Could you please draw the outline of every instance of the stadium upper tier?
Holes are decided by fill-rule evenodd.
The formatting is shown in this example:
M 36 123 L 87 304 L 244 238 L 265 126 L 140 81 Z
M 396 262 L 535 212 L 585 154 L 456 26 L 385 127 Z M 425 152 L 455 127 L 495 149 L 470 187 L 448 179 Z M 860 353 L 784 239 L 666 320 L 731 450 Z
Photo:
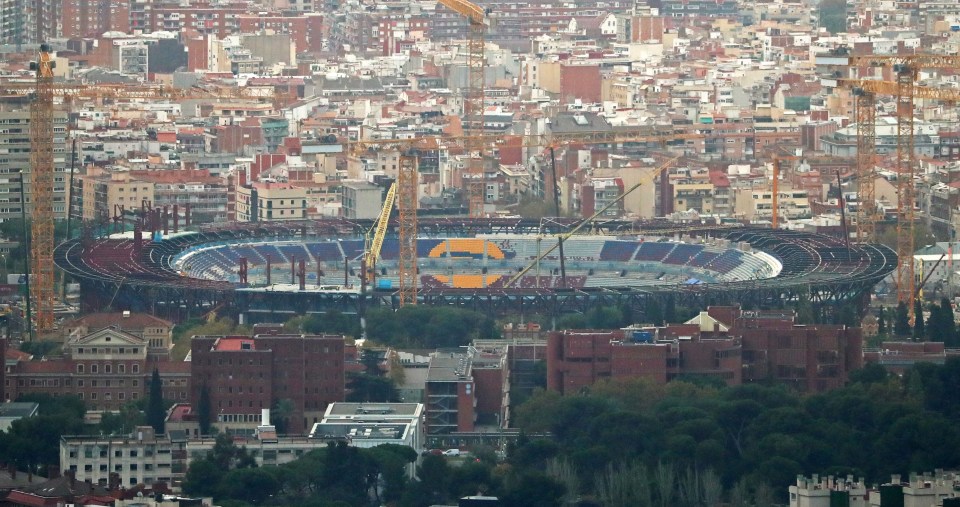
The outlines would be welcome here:
M 561 272 L 559 249 L 554 249 L 508 289 L 503 286 L 544 252 L 556 245 L 557 237 L 514 234 L 492 234 L 469 237 L 423 237 L 417 243 L 419 282 L 422 291 L 490 290 L 604 290 L 691 291 L 823 285 L 846 283 L 876 284 L 896 266 L 896 256 L 890 249 L 877 245 L 851 245 L 849 250 L 836 238 L 816 234 L 754 228 L 715 230 L 711 239 L 681 241 L 650 234 L 627 236 L 574 236 L 563 243 L 565 275 Z M 268 262 L 275 290 L 297 292 L 291 264 L 304 261 L 307 288 L 322 286 L 359 286 L 360 261 L 365 247 L 362 238 L 307 237 L 282 229 L 253 234 L 248 230 L 228 228 L 179 235 L 143 245 L 138 256 L 132 239 L 108 239 L 66 242 L 56 249 L 56 264 L 74 276 L 101 282 L 210 290 L 256 290 L 266 284 Z M 396 264 L 399 251 L 396 239 L 386 238 L 376 270 L 376 291 L 388 291 L 397 286 Z M 248 285 L 239 285 L 239 268 L 242 257 L 248 261 Z

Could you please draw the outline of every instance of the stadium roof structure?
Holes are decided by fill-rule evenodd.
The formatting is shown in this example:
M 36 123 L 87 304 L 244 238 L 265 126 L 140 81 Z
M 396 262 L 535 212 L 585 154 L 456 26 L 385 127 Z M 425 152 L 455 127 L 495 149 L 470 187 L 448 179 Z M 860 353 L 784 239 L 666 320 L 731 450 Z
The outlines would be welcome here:
M 819 234 L 754 227 L 726 227 L 713 224 L 678 224 L 661 220 L 652 222 L 602 221 L 584 228 L 590 234 L 603 233 L 591 251 L 578 256 L 568 248 L 568 271 L 578 269 L 580 274 L 568 276 L 561 285 L 552 271 L 550 280 L 541 284 L 541 276 L 506 287 L 504 282 L 532 260 L 529 253 L 508 257 L 511 252 L 487 246 L 466 255 L 476 257 L 476 263 L 447 251 L 420 254 L 421 284 L 418 303 L 467 307 L 493 313 L 517 311 L 554 314 L 583 311 L 594 304 L 628 304 L 642 310 L 647 297 L 670 295 L 691 306 L 735 302 L 748 305 L 779 307 L 784 301 L 804 297 L 828 310 L 841 302 L 863 303 L 863 296 L 896 268 L 896 253 L 883 245 L 853 244 L 848 248 L 840 238 Z M 396 289 L 385 283 L 362 292 L 349 285 L 349 270 L 358 271 L 362 235 L 370 224 L 355 221 L 321 220 L 300 222 L 235 224 L 203 229 L 157 241 L 143 240 L 139 248 L 130 237 L 72 240 L 59 245 L 54 253 L 57 265 L 82 282 L 86 304 L 145 310 L 172 318 L 229 303 L 236 311 L 287 314 L 335 310 L 353 313 L 370 306 L 396 306 Z M 420 242 L 432 237 L 437 242 L 523 234 L 542 242 L 556 241 L 555 235 L 577 222 L 573 219 L 483 219 L 426 217 L 420 221 Z M 333 265 L 339 274 L 325 274 L 329 279 L 348 278 L 342 290 L 299 290 L 285 265 L 291 264 L 282 252 L 292 243 L 340 242 Z M 269 288 L 239 285 L 234 264 L 241 254 L 234 251 L 245 245 L 259 245 L 277 252 L 274 260 L 282 273 Z M 663 267 L 665 283 L 627 283 L 626 279 Z M 323 264 L 317 251 L 296 258 L 315 263 L 319 288 Z M 182 260 L 203 250 L 211 253 L 196 265 L 216 264 L 205 270 Z M 740 257 L 763 260 L 752 268 L 738 268 Z M 653 242 L 666 245 L 648 260 L 643 256 Z M 458 283 L 455 268 L 468 270 L 467 283 Z M 542 259 L 546 269 L 554 268 L 556 257 Z M 610 276 L 600 282 L 590 278 L 603 270 Z M 709 246 L 722 241 L 733 254 Z M 391 267 L 388 253 L 383 253 L 383 270 Z M 247 253 L 253 266 L 257 252 Z M 350 250 L 341 246 L 352 241 Z

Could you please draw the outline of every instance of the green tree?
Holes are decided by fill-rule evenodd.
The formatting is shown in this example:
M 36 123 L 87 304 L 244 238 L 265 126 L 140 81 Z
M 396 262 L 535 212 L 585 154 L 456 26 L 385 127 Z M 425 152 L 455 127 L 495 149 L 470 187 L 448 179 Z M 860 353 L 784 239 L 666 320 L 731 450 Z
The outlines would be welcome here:
M 282 435 L 288 433 L 290 420 L 296 410 L 296 406 L 293 400 L 285 397 L 274 402 L 271 414 L 271 423 L 275 426 L 277 433 Z
M 950 346 L 954 346 L 957 341 L 957 331 L 954 311 L 951 302 L 947 297 L 941 298 L 938 310 L 938 325 L 935 334 L 932 330 L 928 330 L 928 335 L 932 340 L 941 341 Z
M 886 382 L 889 378 L 889 373 L 884 366 L 874 363 L 867 363 L 863 368 L 850 372 L 849 379 L 851 383 L 873 384 Z
M 556 215 L 556 210 L 553 201 L 553 196 L 551 195 L 545 198 L 540 198 L 528 195 L 521 196 L 516 209 L 517 214 L 525 218 L 537 218 L 552 217 Z M 563 209 L 560 214 L 564 214 Z
M 405 306 L 395 312 L 389 309 L 375 309 L 367 312 L 367 332 L 369 340 L 388 346 L 422 348 L 439 348 L 463 346 L 478 338 L 495 338 L 499 336 L 498 328 L 494 320 L 478 312 L 458 308 L 418 306 Z
M 659 326 L 664 324 L 664 315 L 663 310 L 657 299 L 653 297 L 648 297 L 645 306 L 645 320 L 650 323 Z
M 379 446 L 364 451 L 374 465 L 376 471 L 383 482 L 383 495 L 380 494 L 380 488 L 372 488 L 379 503 L 398 501 L 402 496 L 408 484 L 407 471 L 407 466 L 416 461 L 417 457 L 416 452 L 409 447 L 387 444 L 391 447 Z M 409 452 L 398 452 L 398 448 Z
M 212 410 L 209 392 L 209 388 L 205 382 L 201 387 L 199 398 L 197 405 L 197 418 L 201 435 L 209 435 L 211 430 L 212 414 Z
M 913 339 L 919 341 L 925 341 L 926 335 L 925 327 L 923 317 L 923 308 L 920 300 L 916 299 L 914 302 L 914 311 L 915 319 L 913 331 Z
M 533 471 L 528 471 L 520 476 L 507 490 L 503 497 L 503 504 L 518 507 L 554 507 L 562 504 L 562 499 L 565 493 L 564 485 L 542 473 Z
M 625 325 L 622 313 L 618 307 L 612 307 L 596 306 L 587 311 L 586 317 L 589 327 L 596 329 L 607 329 L 623 327 Z
M 99 426 L 99 430 L 101 434 L 110 435 L 129 435 L 136 427 L 146 423 L 145 416 L 136 403 L 129 403 L 120 408 L 119 412 L 106 412 L 102 414 Z
M 422 459 L 420 464 L 417 469 L 417 476 L 422 484 L 426 489 L 429 501 L 438 503 L 445 502 L 448 497 L 447 492 L 452 474 L 451 468 L 444 456 L 428 455 Z
M 219 486 L 226 470 L 218 466 L 216 462 L 210 459 L 201 459 L 195 460 L 189 465 L 182 484 L 182 488 L 184 492 L 191 495 L 204 496 L 212 496 L 219 495 Z
M 149 388 L 149 396 L 146 416 L 148 424 L 150 424 L 158 434 L 163 434 L 166 415 L 165 405 L 163 397 L 162 382 L 159 372 L 156 368 L 153 371 Z
M 361 452 L 358 448 L 347 445 L 345 441 L 328 444 L 325 456 L 322 479 L 324 486 L 324 496 L 330 500 L 340 500 L 348 502 L 353 505 L 359 505 L 367 502 L 367 492 L 370 486 L 368 479 L 369 473 L 375 470 L 369 457 Z
M 881 306 L 878 311 L 877 319 L 878 331 L 879 335 L 883 336 L 887 334 L 886 311 L 885 307 Z
M 243 500 L 255 504 L 261 504 L 279 492 L 281 485 L 273 473 L 261 468 L 242 468 L 229 471 L 221 478 L 219 488 L 222 495 L 227 498 Z
M 399 394 L 394 384 L 393 380 L 387 377 L 380 377 L 364 374 L 356 374 L 351 376 L 347 387 L 349 391 L 347 397 L 347 402 L 399 402 Z
M 911 327 L 909 323 L 909 313 L 905 302 L 900 301 L 896 309 L 894 328 L 894 334 L 900 337 L 905 337 L 911 335 Z

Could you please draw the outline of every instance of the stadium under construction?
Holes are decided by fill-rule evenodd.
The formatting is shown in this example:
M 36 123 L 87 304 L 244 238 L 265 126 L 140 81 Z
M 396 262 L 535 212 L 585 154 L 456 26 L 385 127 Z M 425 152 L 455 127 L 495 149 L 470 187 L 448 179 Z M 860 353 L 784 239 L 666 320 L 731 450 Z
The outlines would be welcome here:
M 778 307 L 803 296 L 825 313 L 842 304 L 865 305 L 874 286 L 897 267 L 897 254 L 883 245 L 853 244 L 826 235 L 751 227 L 617 221 L 598 222 L 564 241 L 563 263 L 556 252 L 542 256 L 575 221 L 563 219 L 486 219 L 438 218 L 421 220 L 417 240 L 418 304 L 459 306 L 494 314 L 560 314 L 583 311 L 593 304 L 632 306 L 641 316 L 648 297 L 674 297 L 677 304 L 697 307 L 735 302 L 752 307 Z M 372 306 L 397 307 L 396 270 L 398 253 L 396 235 L 388 235 L 373 273 L 375 280 L 363 276 L 364 234 L 372 224 L 338 219 L 299 222 L 234 224 L 163 237 L 129 233 L 96 239 L 89 236 L 63 243 L 54 251 L 57 266 L 82 282 L 84 307 L 113 307 L 147 311 L 179 320 L 220 308 L 241 314 L 251 321 L 277 320 L 298 313 L 337 311 L 354 314 Z

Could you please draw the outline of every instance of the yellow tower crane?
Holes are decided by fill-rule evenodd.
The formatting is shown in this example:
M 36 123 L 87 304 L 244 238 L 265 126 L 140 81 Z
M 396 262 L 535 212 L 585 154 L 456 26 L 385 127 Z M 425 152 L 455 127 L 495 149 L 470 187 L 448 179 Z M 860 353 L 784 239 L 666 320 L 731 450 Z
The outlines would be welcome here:
M 376 278 L 376 262 L 379 257 L 387 230 L 390 216 L 394 203 L 397 190 L 397 183 L 392 184 L 387 193 L 379 216 L 376 222 L 367 234 L 367 246 L 364 258 L 364 265 L 362 271 L 364 279 L 364 283 L 368 287 L 374 283 Z
M 395 200 L 398 210 L 399 253 L 398 264 L 400 306 L 415 305 L 417 301 L 417 270 L 416 261 L 418 174 L 416 151 L 438 149 L 443 143 L 462 144 L 469 142 L 482 146 L 494 148 L 503 140 L 502 136 L 429 137 L 395 140 L 376 140 L 348 142 L 343 144 L 344 151 L 355 154 L 378 149 L 393 149 L 401 152 L 398 168 L 398 179 L 391 191 L 395 188 Z M 521 147 L 549 147 L 565 143 L 602 144 L 620 145 L 630 143 L 655 143 L 663 146 L 670 142 L 699 138 L 703 135 L 692 128 L 680 127 L 672 131 L 650 127 L 640 127 L 635 129 L 524 136 Z M 374 234 L 368 237 L 369 243 L 365 257 L 366 267 L 363 274 L 368 283 L 372 283 L 375 272 L 370 271 L 375 264 L 394 200 L 388 192 L 388 201 L 384 206 Z M 654 178 L 670 165 L 666 163 L 649 178 Z M 637 185 L 623 194 L 622 198 L 640 185 Z
M 40 332 L 52 330 L 54 321 L 54 265 L 53 260 L 54 236 L 53 184 L 55 170 L 53 153 L 54 137 L 53 70 L 55 65 L 48 48 L 45 44 L 40 46 L 37 61 L 31 63 L 31 70 L 36 71 L 35 88 L 30 109 L 30 131 L 31 153 L 30 159 L 31 211 L 31 242 L 29 251 L 31 274 L 29 298 L 33 300 L 36 329 Z M 21 206 L 26 206 L 26 202 L 21 202 Z
M 469 22 L 466 47 L 468 83 L 464 96 L 464 120 L 473 122 L 468 127 L 471 135 L 465 137 L 465 149 L 469 158 L 467 191 L 469 202 L 469 214 L 473 217 L 483 216 L 485 189 L 483 165 L 484 144 L 476 139 L 484 137 L 484 115 L 485 59 L 484 50 L 485 46 L 486 16 L 487 12 L 481 7 L 467 0 L 438 0 L 440 4 L 463 16 Z
M 89 85 L 54 83 L 53 69 L 56 65 L 46 44 L 40 46 L 37 61 L 31 63 L 31 70 L 35 72 L 34 82 L 12 81 L 0 82 L 0 94 L 11 94 L 31 97 L 30 139 L 31 143 L 30 172 L 31 231 L 29 248 L 30 268 L 30 301 L 35 305 L 32 312 L 37 331 L 44 332 L 53 328 L 55 294 L 53 253 L 54 245 L 54 221 L 53 198 L 55 169 L 53 156 L 55 99 L 60 98 L 68 105 L 74 98 L 130 100 L 151 99 L 185 100 L 190 99 L 276 99 L 271 91 L 257 88 L 244 89 L 226 88 L 211 90 L 199 88 L 178 89 L 151 85 Z M 72 202 L 65 205 L 68 214 Z
M 891 67 L 895 75 L 895 82 L 849 79 L 837 81 L 859 89 L 858 110 L 858 121 L 863 121 L 864 125 L 858 127 L 858 148 L 875 138 L 875 123 L 867 123 L 874 119 L 873 97 L 878 94 L 890 94 L 896 98 L 897 130 L 897 142 L 896 163 L 898 199 L 897 242 L 898 266 L 895 274 L 898 302 L 906 303 L 912 323 L 913 319 L 913 301 L 916 284 L 913 259 L 915 248 L 915 214 L 917 161 L 915 148 L 914 101 L 918 98 L 927 98 L 941 100 L 951 100 L 955 93 L 948 89 L 939 89 L 917 86 L 920 69 L 950 69 L 960 66 L 960 56 L 953 55 L 914 54 L 910 55 L 883 55 L 849 56 L 847 64 L 851 70 L 867 67 Z M 871 211 L 875 201 L 872 150 L 858 154 L 858 178 L 863 177 L 859 184 L 867 183 L 867 187 L 858 198 L 860 203 L 870 198 Z M 863 230 L 858 228 L 858 236 L 872 233 L 871 227 L 876 221 L 870 221 Z

